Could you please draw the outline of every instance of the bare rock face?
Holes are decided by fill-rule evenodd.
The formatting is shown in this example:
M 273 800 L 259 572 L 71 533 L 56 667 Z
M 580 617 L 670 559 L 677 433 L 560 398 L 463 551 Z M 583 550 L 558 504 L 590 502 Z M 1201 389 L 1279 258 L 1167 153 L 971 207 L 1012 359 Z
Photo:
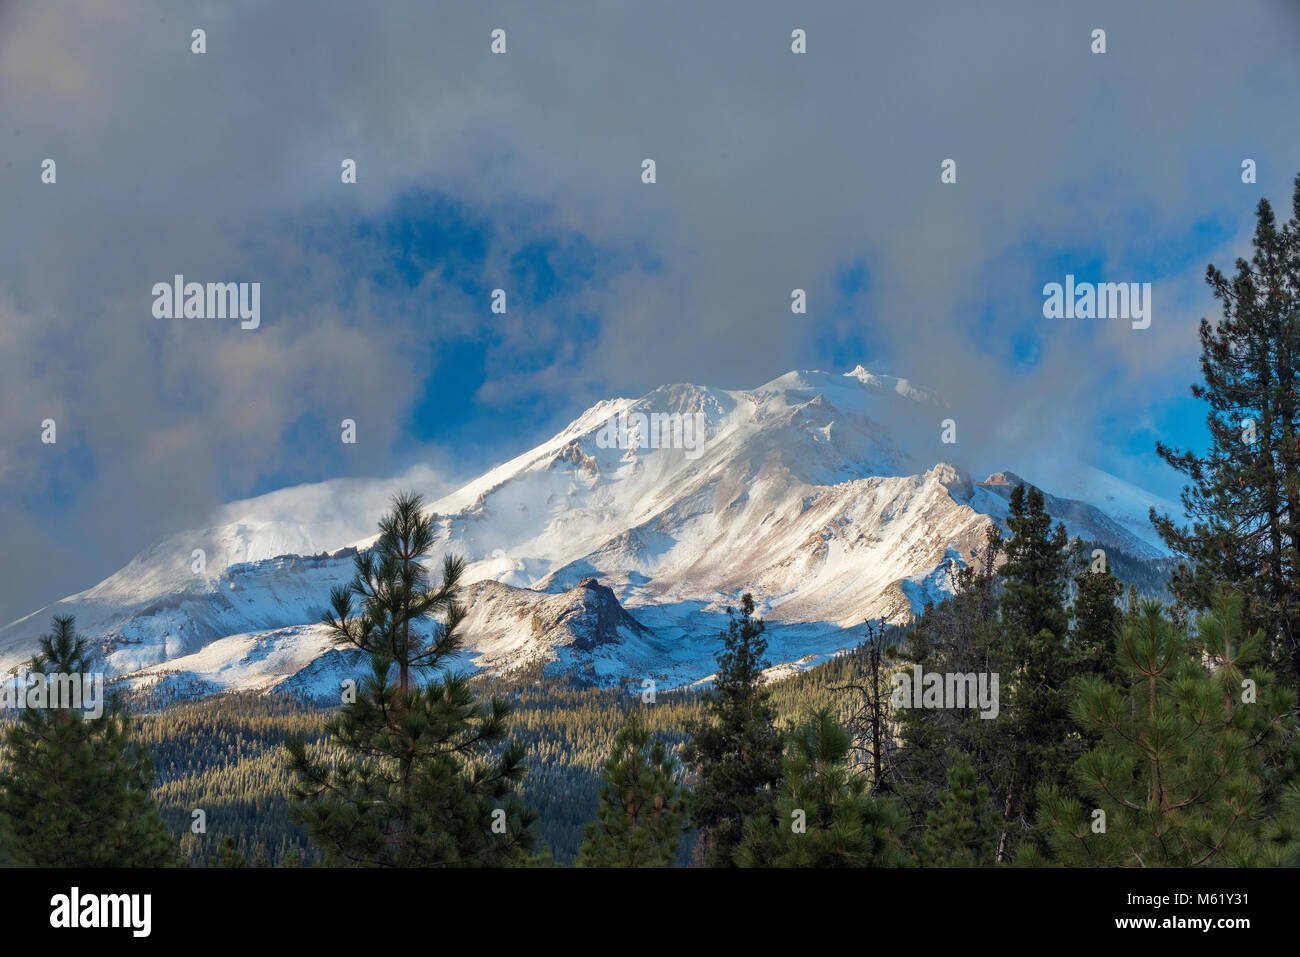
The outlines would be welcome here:
M 571 442 L 556 453 L 554 458 L 550 465 L 551 470 L 567 467 L 576 469 L 588 477 L 593 479 L 600 474 L 599 464 L 594 457 L 585 453 L 578 442 Z
M 1001 471 L 990 475 L 984 481 L 976 484 L 983 486 L 1013 487 L 1024 482 L 1021 478 L 1013 472 Z
M 544 599 L 540 610 L 533 615 L 533 633 L 544 640 L 553 641 L 561 632 L 568 640 L 564 642 L 577 651 L 590 651 L 601 645 L 619 642 L 621 634 L 626 630 L 641 636 L 647 632 L 620 604 L 610 588 L 589 577 L 584 579 L 573 589 L 563 594 L 564 603 L 554 615 L 547 615 L 554 608 Z
M 612 589 L 592 577 L 585 577 L 574 587 L 559 593 L 541 592 L 488 580 L 475 583 L 464 590 L 463 600 L 467 613 L 461 631 L 471 642 L 479 665 L 505 670 L 522 663 L 557 660 L 560 651 L 587 652 L 620 644 L 629 639 L 652 639 L 653 633 L 624 609 Z

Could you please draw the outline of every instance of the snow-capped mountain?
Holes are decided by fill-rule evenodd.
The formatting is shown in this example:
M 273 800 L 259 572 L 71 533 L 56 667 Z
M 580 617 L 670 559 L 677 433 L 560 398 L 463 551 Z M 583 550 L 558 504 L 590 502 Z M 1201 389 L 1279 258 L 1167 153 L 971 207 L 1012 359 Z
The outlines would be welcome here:
M 1003 521 L 1016 475 L 1002 472 L 977 483 L 948 463 L 920 460 L 898 440 L 922 420 L 937 427 L 943 402 L 930 392 L 859 367 L 849 373 L 791 372 L 753 390 L 733 391 L 686 385 L 664 386 L 639 399 L 599 402 L 550 440 L 440 498 L 431 473 L 416 472 L 391 483 L 330 482 L 284 490 L 223 508 L 207 529 L 172 535 L 99 584 L 0 629 L 0 669 L 23 665 L 54 614 L 75 614 L 79 631 L 98 637 L 108 672 L 140 687 L 164 682 L 193 695 L 222 690 L 334 689 L 354 666 L 318 625 L 330 588 L 351 578 L 353 554 L 373 544 L 372 529 L 394 487 L 425 491 L 436 517 L 437 550 L 466 556 L 466 666 L 502 671 L 533 662 L 597 682 L 652 677 L 671 686 L 709 675 L 727 606 L 752 591 L 769 623 L 769 653 L 776 664 L 804 666 L 857 643 L 865 619 L 903 620 L 948 591 L 947 559 L 969 560 L 990 521 Z M 1178 507 L 1094 469 L 1080 469 L 1046 503 L 1069 532 L 1146 559 L 1165 554 L 1145 520 L 1148 506 L 1178 514 Z

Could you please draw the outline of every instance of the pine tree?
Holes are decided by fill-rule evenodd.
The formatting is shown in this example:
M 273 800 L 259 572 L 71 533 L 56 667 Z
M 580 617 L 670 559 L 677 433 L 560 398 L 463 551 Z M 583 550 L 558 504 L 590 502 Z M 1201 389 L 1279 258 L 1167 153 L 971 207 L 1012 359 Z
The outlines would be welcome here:
M 1296 176 L 1292 220 L 1278 227 L 1269 202 L 1260 200 L 1251 262 L 1239 259 L 1231 281 L 1212 265 L 1207 268 L 1207 281 L 1222 304 L 1223 319 L 1213 325 L 1202 318 L 1200 331 L 1204 385 L 1192 385 L 1192 395 L 1207 402 L 1210 451 L 1203 457 L 1157 444 L 1157 453 L 1190 480 L 1181 497 L 1192 523 L 1190 529 L 1150 510 L 1152 520 L 1166 544 L 1182 559 L 1170 582 L 1175 595 L 1193 609 L 1207 609 L 1218 587 L 1228 586 L 1245 596 L 1246 628 L 1263 629 L 1268 661 L 1293 687 L 1300 689 L 1300 322 L 1300 178 Z
M 297 846 L 286 849 L 282 855 L 278 867 L 294 869 L 303 867 L 303 849 Z
M 763 620 L 754 618 L 755 607 L 751 594 L 744 594 L 739 616 L 729 607 L 729 629 L 723 636 L 724 648 L 717 656 L 718 667 L 713 688 L 705 700 L 703 720 L 688 722 L 687 733 L 690 738 L 683 750 L 683 760 L 697 779 L 687 802 L 691 821 L 701 832 L 703 861 L 710 867 L 734 867 L 733 854 L 739 843 L 745 817 L 773 817 L 773 789 L 781 779 L 782 739 L 775 725 L 776 713 L 763 682 L 765 645 Z
M 227 836 L 220 848 L 216 866 L 222 868 L 246 868 L 250 866 L 248 860 L 238 849 L 233 836 Z
M 1129 676 L 1125 684 L 1110 683 L 1099 677 L 1085 679 L 1071 711 L 1078 723 L 1100 735 L 1101 743 L 1076 762 L 1073 790 L 1047 784 L 1040 792 L 1039 827 L 1045 838 L 1046 854 L 1027 846 L 1018 863 L 1040 864 L 1045 857 L 1072 866 L 1248 866 L 1283 863 L 1296 852 L 1295 750 L 1296 746 L 1295 695 L 1263 667 L 1250 667 L 1260 651 L 1260 633 L 1241 634 L 1241 598 L 1224 592 L 1212 613 L 1200 617 L 1196 637 L 1182 635 L 1157 602 L 1143 602 L 1136 619 L 1124 622 L 1119 657 Z
M 963 568 L 952 570 L 954 595 L 937 605 L 929 605 L 909 630 L 899 658 L 908 665 L 919 666 L 925 674 L 996 674 L 1004 642 L 998 611 L 1003 585 L 997 566 L 1006 548 L 999 527 L 989 524 L 981 551 L 972 555 L 972 562 Z M 973 703 L 968 708 L 914 709 L 905 695 L 896 711 L 902 745 L 891 789 L 901 797 L 918 827 L 923 825 L 948 777 L 947 753 L 952 750 L 971 755 L 981 781 L 997 777 L 1000 767 L 1009 764 L 1014 754 L 1001 746 L 997 733 L 997 722 L 981 718 Z
M 813 709 L 806 719 L 789 737 L 775 819 L 768 813 L 751 816 L 744 821 L 742 840 L 734 859 L 745 867 L 896 867 L 910 863 L 902 850 L 900 836 L 906 816 L 893 798 L 869 796 L 867 776 L 853 773 L 849 765 L 852 738 L 837 721 L 829 707 Z
M 355 556 L 355 581 L 331 593 L 332 611 L 323 617 L 338 643 L 369 659 L 370 671 L 355 690 L 355 697 L 326 723 L 327 733 L 345 752 L 334 764 L 310 755 L 303 740 L 288 741 L 291 767 L 298 779 L 291 794 L 293 820 L 306 828 L 328 862 L 371 866 L 473 866 L 517 863 L 534 847 L 536 814 L 523 807 L 514 794 L 526 771 L 522 748 L 505 740 L 509 703 L 494 697 L 486 706 L 477 702 L 464 677 L 444 670 L 463 642 L 458 627 L 465 614 L 455 597 L 464 562 L 447 557 L 438 587 L 431 586 L 422 562 L 433 544 L 433 525 L 418 494 L 395 495 L 392 511 L 382 519 L 376 547 Z M 431 676 L 423 686 L 415 678 L 421 671 Z
M 938 808 L 928 814 L 926 831 L 917 848 L 917 858 L 923 866 L 942 867 L 975 867 L 992 866 L 995 861 L 995 845 L 1002 828 L 991 802 L 989 788 L 978 783 L 976 773 L 968 755 L 950 755 L 951 764 L 948 776 L 948 787 L 937 796 Z
M 1006 548 L 1007 560 L 1001 571 L 1004 588 L 1000 607 L 1004 646 L 999 653 L 1000 682 L 1008 697 L 998 728 L 1001 759 L 992 773 L 1008 827 L 999 838 L 998 860 L 1006 861 L 1033 821 L 1036 787 L 1045 782 L 1063 784 L 1083 742 L 1069 715 L 1069 682 L 1074 673 L 1068 642 L 1068 616 L 1065 606 L 1068 578 L 1068 543 L 1062 525 L 1053 528 L 1040 490 L 1022 484 L 1013 489 L 1007 523 L 1012 533 Z
M 604 766 L 597 818 L 586 829 L 587 839 L 579 851 L 577 865 L 588 867 L 667 867 L 673 864 L 685 820 L 684 800 L 677 779 L 677 763 L 660 739 L 652 736 L 641 717 L 634 712 L 616 735 L 611 755 Z
M 152 796 L 153 768 L 145 748 L 131 738 L 132 721 L 115 695 L 108 694 L 100 717 L 76 707 L 62 695 L 47 694 L 43 707 L 28 705 L 6 731 L 4 750 L 4 770 L 0 772 L 0 834 L 17 866 L 54 867 L 154 867 L 176 865 L 178 843 L 161 819 Z M 30 662 L 30 673 L 51 692 L 60 677 L 93 675 L 90 643 L 76 632 L 73 617 L 55 617 L 52 631 L 40 639 L 40 651 Z
M 1037 488 L 1020 484 L 1011 493 L 1007 524 L 1012 534 L 1005 547 L 1007 561 L 1001 570 L 1004 587 L 1001 607 L 1004 625 L 1011 634 L 1019 639 L 1032 638 L 1046 632 L 1063 645 L 1069 619 L 1064 604 L 1068 577 L 1068 542 L 1062 525 L 1058 524 L 1053 529 L 1051 516 L 1047 513 L 1042 492 Z
M 1070 638 L 1071 650 L 1075 660 L 1073 669 L 1077 674 L 1102 676 L 1111 681 L 1119 680 L 1122 675 L 1115 652 L 1115 638 L 1123 614 L 1116 601 L 1123 591 L 1122 583 L 1105 567 L 1095 568 L 1090 564 L 1074 576 L 1076 595 L 1071 611 L 1074 620 Z

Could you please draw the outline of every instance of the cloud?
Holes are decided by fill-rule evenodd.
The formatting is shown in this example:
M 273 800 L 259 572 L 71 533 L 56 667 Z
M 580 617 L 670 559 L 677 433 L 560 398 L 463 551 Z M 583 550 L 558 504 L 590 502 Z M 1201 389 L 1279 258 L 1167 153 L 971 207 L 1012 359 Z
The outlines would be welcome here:
M 6 227 L 0 239 L 0 516 L 18 560 L 0 580 L 0 621 L 87 584 L 154 538 L 191 525 L 221 502 L 272 487 L 334 476 L 393 475 L 427 452 L 413 414 L 472 419 L 482 440 L 469 457 L 448 455 L 449 472 L 463 477 L 538 440 L 603 395 L 637 395 L 670 380 L 749 388 L 791 368 L 872 366 L 945 391 L 961 425 L 961 465 L 1031 471 L 1026 459 L 1105 450 L 1096 422 L 1183 393 L 1195 370 L 1195 319 L 1215 311 L 1198 282 L 1205 260 L 1237 246 L 1260 194 L 1285 207 L 1300 145 L 1292 114 L 1300 87 L 1295 58 L 1300 11 L 1282 0 L 1077 5 L 914 3 L 880 9 L 856 3 L 395 4 L 135 4 L 98 11 L 28 1 L 0 9 L 0 196 Z M 1144 333 L 1103 323 L 1047 324 L 1040 290 L 1086 254 L 1111 279 L 1154 282 L 1158 314 Z M 251 334 L 218 322 L 153 320 L 148 289 L 178 272 L 198 281 L 262 281 L 264 326 Z M 461 349 L 478 349 L 471 399 L 445 409 L 427 395 L 466 377 Z M 512 313 L 492 318 L 484 292 L 509 285 Z M 61 423 L 57 447 L 39 447 L 38 422 L 51 415 Z M 337 441 L 342 417 L 357 419 L 363 442 L 351 449 Z M 1196 226 L 1209 216 L 1232 227 L 1210 247 Z M 1260 185 L 1240 184 L 1241 157 L 1260 162 Z M 861 263 L 868 280 L 846 297 L 840 279 Z M 790 315 L 792 288 L 808 290 L 810 315 Z M 58 185 L 39 183 L 42 158 L 58 159 Z M 489 54 L 491 28 L 507 30 L 508 55 Z M 338 182 L 344 157 L 358 161 L 358 184 Z M 808 54 L 789 52 L 793 27 L 807 30 Z M 1107 29 L 1108 53 L 1089 53 L 1090 32 Z M 958 183 L 939 183 L 942 159 L 958 161 Z M 642 158 L 657 160 L 657 184 L 639 182 Z M 192 28 L 207 30 L 207 54 L 190 53 Z M 425 231 L 409 210 L 438 218 Z M 1153 248 L 1187 253 L 1158 262 Z

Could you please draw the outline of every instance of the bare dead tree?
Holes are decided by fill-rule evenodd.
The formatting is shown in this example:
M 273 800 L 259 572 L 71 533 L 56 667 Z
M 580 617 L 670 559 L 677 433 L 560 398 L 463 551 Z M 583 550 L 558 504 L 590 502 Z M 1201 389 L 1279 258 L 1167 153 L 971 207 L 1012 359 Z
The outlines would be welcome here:
M 888 670 L 887 629 L 883 621 L 867 621 L 864 641 L 854 653 L 859 673 L 844 683 L 833 686 L 833 690 L 847 693 L 849 700 L 849 714 L 847 725 L 853 740 L 853 764 L 858 771 L 869 776 L 869 794 L 890 792 L 892 756 L 896 746 Z

